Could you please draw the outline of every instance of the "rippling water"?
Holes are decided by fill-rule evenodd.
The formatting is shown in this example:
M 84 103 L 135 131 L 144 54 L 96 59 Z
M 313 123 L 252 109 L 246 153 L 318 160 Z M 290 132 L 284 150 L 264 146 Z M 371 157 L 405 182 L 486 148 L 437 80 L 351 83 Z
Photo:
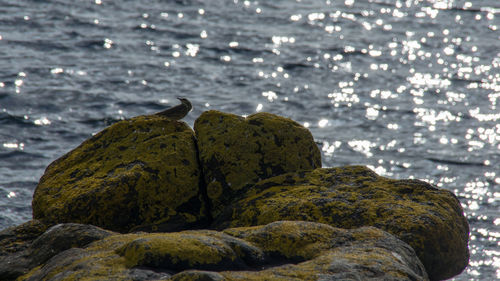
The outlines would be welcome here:
M 322 150 L 324 166 L 367 164 L 379 174 L 394 178 L 419 178 L 454 192 L 459 197 L 471 226 L 471 264 L 456 280 L 492 280 L 500 277 L 500 82 L 500 3 L 496 0 L 469 1 L 447 0 L 243 1 L 201 0 L 153 1 L 70 1 L 0 0 L 0 229 L 31 219 L 30 203 L 36 183 L 48 164 L 108 125 L 122 119 L 158 111 L 177 103 L 175 96 L 182 95 L 190 98 L 196 108 L 186 119 L 191 125 L 203 110 L 214 109 L 246 115 L 259 111 L 266 111 L 289 117 L 309 127 Z

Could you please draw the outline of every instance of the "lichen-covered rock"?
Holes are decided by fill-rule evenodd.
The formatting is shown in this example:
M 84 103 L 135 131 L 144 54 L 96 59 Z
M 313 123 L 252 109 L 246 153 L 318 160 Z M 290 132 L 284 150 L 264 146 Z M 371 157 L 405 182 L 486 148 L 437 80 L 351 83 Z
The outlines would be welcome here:
M 0 280 L 14 280 L 19 276 L 26 273 L 31 268 L 32 261 L 30 257 L 32 252 L 30 247 L 35 239 L 45 232 L 48 226 L 37 220 L 32 220 L 18 226 L 14 226 L 3 230 L 0 233 Z
M 52 227 L 47 230 L 47 226 L 35 220 L 16 227 L 5 230 L 0 233 L 0 280 L 14 280 L 19 276 L 25 274 L 31 269 L 42 264 L 57 254 L 73 247 L 82 247 L 96 240 L 99 240 L 112 234 L 113 233 L 91 225 L 73 224 L 60 224 Z
M 222 275 L 217 272 L 210 271 L 192 270 L 186 270 L 182 272 L 173 276 L 170 280 L 173 281 L 224 281 L 226 280 L 223 275 Z
M 268 255 L 273 257 L 275 261 L 282 260 L 297 264 L 297 266 L 286 265 L 282 267 L 272 267 L 255 274 L 247 272 L 243 275 L 235 272 L 228 275 L 232 278 L 236 276 L 243 276 L 235 279 L 246 280 L 264 280 L 259 278 L 269 275 L 277 277 L 281 276 L 286 278 L 280 280 L 291 280 L 295 278 L 299 280 L 316 280 L 324 278 L 328 280 L 336 280 L 344 278 L 354 278 L 354 280 L 427 280 L 427 275 L 423 266 L 416 256 L 414 251 L 410 246 L 386 232 L 373 227 L 365 227 L 347 230 L 320 223 L 300 221 L 278 221 L 266 225 L 226 229 L 224 233 L 231 235 L 250 242 L 261 249 Z
M 4 254 L 21 251 L 28 247 L 31 242 L 45 232 L 49 226 L 45 224 L 38 220 L 31 220 L 29 221 L 17 226 L 13 226 L 0 231 L 0 256 Z
M 453 194 L 417 180 L 393 180 L 381 177 L 362 166 L 321 169 L 320 153 L 309 131 L 292 120 L 266 113 L 258 113 L 245 118 L 215 111 L 207 111 L 195 121 L 196 139 L 193 131 L 183 122 L 171 121 L 160 116 L 142 116 L 116 123 L 83 143 L 75 149 L 49 165 L 34 194 L 33 208 L 34 221 L 0 232 L 0 280 L 83 280 L 252 280 L 429 280 L 445 279 L 459 273 L 468 262 L 468 225 L 458 201 Z M 137 233 L 122 234 L 102 229 L 93 225 L 120 232 L 145 231 L 186 231 L 166 233 Z M 207 226 L 213 215 L 212 227 L 223 231 L 186 229 Z
M 177 230 L 204 220 L 207 212 L 199 185 L 200 179 L 200 171 L 197 155 L 197 150 L 192 129 L 185 122 L 172 121 L 155 115 L 138 117 L 116 123 L 84 142 L 78 147 L 52 163 L 48 166 L 35 191 L 32 205 L 34 218 L 53 224 L 68 222 L 91 224 L 115 231 L 126 232 L 133 228 L 149 228 L 155 230 Z
M 428 280 L 424 267 L 416 256 L 414 250 L 408 245 L 388 233 L 372 227 L 365 227 L 349 230 L 335 228 L 328 225 L 310 222 L 292 221 L 280 221 L 263 226 L 229 229 L 224 232 L 251 242 L 264 250 L 267 254 L 286 261 L 284 265 L 267 267 L 259 271 L 219 272 L 228 280 L 387 280 Z
M 321 156 L 318 148 L 310 132 L 298 123 L 289 119 L 268 113 L 259 113 L 244 117 L 212 110 L 204 112 L 195 122 L 194 128 L 198 142 L 200 158 L 207 187 L 207 191 L 211 206 L 212 215 L 216 217 L 224 207 L 246 191 L 248 187 L 260 180 L 288 172 L 321 167 Z
M 138 238 L 138 234 L 115 234 L 94 242 L 82 248 L 71 248 L 54 256 L 43 265 L 35 268 L 26 274 L 16 280 L 36 281 L 41 280 L 54 281 L 69 280 L 157 280 L 167 278 L 172 275 L 167 272 L 161 272 L 155 271 L 149 268 L 128 268 L 125 264 L 125 260 L 115 252 L 125 244 Z
M 68 249 L 75 247 L 82 247 L 94 241 L 102 239 L 115 233 L 100 228 L 95 226 L 86 224 L 67 223 L 65 224 L 60 224 L 53 226 L 34 240 L 32 245 L 30 246 L 31 250 L 30 258 L 34 261 L 34 264 L 38 265 L 46 261 L 56 254 Z
M 438 189 L 425 182 L 416 180 L 394 180 L 379 176 L 367 168 L 360 166 L 321 169 L 285 174 L 260 181 L 249 190 L 242 200 L 237 201 L 215 220 L 214 226 L 218 228 L 259 225 L 281 220 L 302 220 L 319 222 L 342 228 L 354 228 L 364 226 L 374 226 L 393 234 L 413 247 L 424 265 L 431 279 L 438 280 L 449 278 L 461 272 L 468 263 L 469 254 L 467 245 L 469 229 L 460 204 L 456 197 L 449 191 Z
M 204 230 L 173 233 L 150 233 L 118 234 L 106 237 L 83 248 L 72 248 L 58 254 L 42 266 L 35 268 L 17 280 L 165 280 L 171 276 L 171 280 L 333 280 L 349 278 L 356 280 L 428 280 L 425 270 L 411 247 L 388 233 L 372 227 L 348 230 L 338 229 L 321 223 L 294 221 L 282 221 L 263 226 L 228 229 L 222 232 Z
M 233 270 L 249 268 L 244 260 L 253 260 L 252 264 L 258 264 L 263 262 L 263 253 L 258 249 L 246 242 L 224 234 L 211 231 L 186 231 L 188 232 L 141 235 L 118 249 L 116 252 L 125 257 L 125 265 L 130 268 L 135 267 L 148 267 L 168 269 L 174 271 L 180 271 L 189 269 L 212 270 Z

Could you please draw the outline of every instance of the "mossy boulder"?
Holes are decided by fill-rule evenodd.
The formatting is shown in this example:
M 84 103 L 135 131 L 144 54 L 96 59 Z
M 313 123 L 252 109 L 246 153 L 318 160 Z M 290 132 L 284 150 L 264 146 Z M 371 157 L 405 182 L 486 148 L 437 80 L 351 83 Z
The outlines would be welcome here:
M 185 123 L 176 121 L 154 116 L 141 116 L 116 123 L 87 140 L 78 147 L 52 163 L 48 166 L 35 191 L 32 203 L 34 218 L 50 224 L 69 222 L 91 224 L 115 231 L 126 232 L 134 228 L 149 228 L 155 230 L 179 230 L 202 221 L 206 218 L 207 210 L 199 184 L 201 176 L 193 130 Z
M 255 272 L 221 272 L 229 280 L 428 280 L 424 267 L 415 254 L 414 250 L 405 243 L 388 233 L 373 227 L 364 227 L 347 230 L 333 227 L 325 224 L 301 221 L 278 221 L 266 225 L 226 229 L 222 232 L 250 242 L 263 250 L 265 254 L 272 258 L 274 262 L 280 261 L 286 264 L 281 266 L 264 266 L 263 270 Z
M 31 250 L 31 246 L 34 240 L 45 232 L 49 226 L 37 220 L 32 220 L 20 225 L 11 227 L 0 231 L 0 280 L 14 280 L 19 276 L 26 273 L 31 268 L 38 264 L 33 265 L 32 259 L 30 257 L 32 252 Z
M 130 268 L 133 267 L 148 267 L 169 269 L 173 271 L 181 271 L 189 269 L 212 270 L 220 271 L 227 270 L 250 269 L 250 265 L 264 264 L 264 254 L 261 250 L 247 242 L 219 232 L 204 230 L 198 231 L 188 231 L 176 233 L 146 234 L 138 235 L 136 239 L 129 241 L 117 250 L 117 253 L 125 258 L 125 265 Z
M 449 191 L 438 189 L 425 182 L 417 180 L 394 180 L 379 176 L 364 166 L 348 166 L 284 174 L 258 182 L 247 192 L 243 199 L 236 201 L 215 220 L 214 227 L 219 228 L 260 225 L 282 220 L 303 220 L 324 223 L 337 227 L 349 229 L 364 226 L 373 226 L 393 234 L 413 247 L 424 265 L 431 279 L 438 280 L 449 278 L 461 272 L 468 263 L 469 253 L 467 248 L 469 229 L 460 204 L 456 197 Z
M 244 117 L 212 110 L 204 112 L 195 122 L 194 128 L 198 142 L 200 160 L 204 173 L 204 178 L 207 185 L 207 192 L 211 205 L 211 210 L 214 217 L 218 216 L 224 207 L 243 194 L 255 183 L 262 179 L 294 171 L 312 169 L 321 167 L 321 157 L 320 152 L 309 130 L 292 120 L 268 113 L 259 113 Z
M 416 256 L 412 248 L 392 235 L 373 227 L 345 230 L 318 223 L 295 221 L 281 221 L 262 226 L 228 229 L 222 232 L 204 230 L 169 233 L 140 233 L 111 235 L 80 248 L 69 249 L 53 257 L 42 266 L 35 268 L 17 280 L 161 280 L 245 280 L 334 280 L 341 279 L 368 280 L 428 280 L 423 266 Z
M 355 166 L 321 169 L 320 152 L 309 131 L 292 120 L 267 113 L 257 113 L 246 118 L 216 111 L 206 111 L 195 122 L 194 131 L 184 122 L 172 121 L 160 116 L 141 116 L 116 123 L 99 133 L 48 166 L 36 189 L 32 205 L 34 221 L 0 232 L 0 280 L 32 280 L 225 280 L 437 280 L 451 277 L 461 272 L 468 262 L 468 225 L 458 200 L 452 193 L 418 180 L 394 180 L 382 177 L 363 166 Z M 171 232 L 167 233 L 145 233 L 136 231 Z M 199 230 L 205 226 L 212 230 Z
M 9 228 L 0 232 L 0 280 L 14 280 L 18 277 L 26 273 L 31 269 L 44 263 L 59 253 L 75 247 L 82 247 L 96 240 L 102 239 L 114 233 L 91 225 L 75 224 L 60 224 L 47 229 L 48 226 L 35 219 L 19 226 Z

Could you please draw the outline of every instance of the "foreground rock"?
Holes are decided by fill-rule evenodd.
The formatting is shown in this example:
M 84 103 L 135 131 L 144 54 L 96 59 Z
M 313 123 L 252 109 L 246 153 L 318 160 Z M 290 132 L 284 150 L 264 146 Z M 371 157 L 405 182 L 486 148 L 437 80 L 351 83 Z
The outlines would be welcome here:
M 303 220 L 320 222 L 347 229 L 365 226 L 374 226 L 395 235 L 413 247 L 432 279 L 437 280 L 449 278 L 459 273 L 468 263 L 469 254 L 467 246 L 469 229 L 459 202 L 451 192 L 435 188 L 424 182 L 416 180 L 394 180 L 378 176 L 366 167 L 360 166 L 349 166 L 339 168 L 319 169 L 285 174 L 261 181 L 252 187 L 243 198 L 227 208 L 223 215 L 219 216 L 213 225 L 218 228 L 259 225 L 281 220 Z
M 14 280 L 19 276 L 26 273 L 29 269 L 39 265 L 30 259 L 33 250 L 30 247 L 35 239 L 47 230 L 48 226 L 36 220 L 24 223 L 18 226 L 12 227 L 5 229 L 0 232 L 0 280 Z
M 46 262 L 57 254 L 71 248 L 82 247 L 96 240 L 99 240 L 112 234 L 113 233 L 91 225 L 73 224 L 60 224 L 52 227 L 47 230 L 47 226 L 39 221 L 34 220 L 16 227 L 9 228 L 0 232 L 0 280 L 14 280 L 19 276 L 27 273 L 30 269 L 40 265 Z
M 204 112 L 196 121 L 194 125 L 200 153 L 200 160 L 202 165 L 213 217 L 218 216 L 225 206 L 244 193 L 257 181 L 288 172 L 321 167 L 321 157 L 320 152 L 310 132 L 304 127 L 292 120 L 268 113 L 259 113 L 244 117 L 212 110 Z
M 52 257 L 41 267 L 36 268 L 17 280 L 160 280 L 241 280 L 336 280 L 340 279 L 363 280 L 428 280 L 425 270 L 411 247 L 389 234 L 373 227 L 345 230 L 318 223 L 295 221 L 281 221 L 262 226 L 228 229 L 223 232 L 203 230 L 172 233 L 156 233 L 116 234 L 107 236 L 90 244 L 65 250 Z M 61 225 L 58 232 L 62 236 L 73 227 Z M 56 232 L 53 228 L 47 232 Z M 43 236 L 52 236 L 46 232 Z
M 152 228 L 158 230 L 178 230 L 204 220 L 207 214 L 199 185 L 201 172 L 199 168 L 194 133 L 185 122 L 170 121 L 159 116 L 142 116 L 116 123 L 83 143 L 78 147 L 49 165 L 39 183 L 34 194 L 32 205 L 34 218 L 50 224 L 69 222 L 91 224 L 115 231 L 126 232 L 134 228 Z

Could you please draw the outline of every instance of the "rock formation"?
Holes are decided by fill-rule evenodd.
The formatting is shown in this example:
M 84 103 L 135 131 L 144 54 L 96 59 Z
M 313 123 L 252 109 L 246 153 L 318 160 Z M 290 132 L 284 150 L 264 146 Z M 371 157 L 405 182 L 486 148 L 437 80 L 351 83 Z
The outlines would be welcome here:
M 320 152 L 309 131 L 292 120 L 267 113 L 258 113 L 245 118 L 216 111 L 207 111 L 197 119 L 193 131 L 185 122 L 172 120 L 156 115 L 142 116 L 118 122 L 92 137 L 48 166 L 36 189 L 33 200 L 33 221 L 0 231 L 0 280 L 320 280 L 439 280 L 453 277 L 464 269 L 468 262 L 468 225 L 459 202 L 452 193 L 418 180 L 394 180 L 379 176 L 364 166 L 321 168 Z

